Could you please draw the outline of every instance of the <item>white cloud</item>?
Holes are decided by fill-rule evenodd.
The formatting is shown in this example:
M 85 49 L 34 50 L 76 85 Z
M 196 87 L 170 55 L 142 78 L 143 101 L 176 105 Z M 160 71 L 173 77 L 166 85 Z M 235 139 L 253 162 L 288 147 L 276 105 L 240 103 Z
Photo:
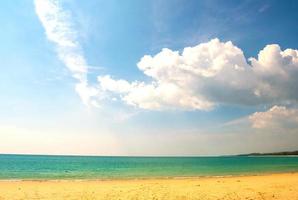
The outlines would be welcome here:
M 169 109 L 198 110 L 209 110 L 218 105 L 225 104 L 251 105 L 270 104 L 297 103 L 298 97 L 297 87 L 298 83 L 298 51 L 291 49 L 281 50 L 279 46 L 275 44 L 267 46 L 259 52 L 258 58 L 249 58 L 249 64 L 242 50 L 236 46 L 231 41 L 222 42 L 217 38 L 193 47 L 187 47 L 181 52 L 171 50 L 166 48 L 154 56 L 146 55 L 137 63 L 138 68 L 152 80 L 150 82 L 138 81 L 129 82 L 122 79 L 117 80 L 108 75 L 97 76 L 98 83 L 96 87 L 89 85 L 87 78 L 88 67 L 77 38 L 77 33 L 71 22 L 70 14 L 62 9 L 56 0 L 35 0 L 36 12 L 46 31 L 47 38 L 56 44 L 59 57 L 78 81 L 76 89 L 84 103 L 96 105 L 104 99 L 120 99 L 127 104 L 146 109 L 153 109 L 158 110 Z
M 251 64 L 253 67 L 254 75 L 257 77 L 258 83 L 257 87 L 255 89 L 256 94 L 262 97 L 263 101 L 271 102 L 275 103 L 286 102 L 292 102 L 297 103 L 298 97 L 297 89 L 298 81 L 298 51 L 291 49 L 281 50 L 279 45 L 275 44 L 271 45 L 267 45 L 263 50 L 258 53 L 258 59 L 250 58 Z
M 293 130 L 293 128 L 298 128 L 298 109 L 292 108 L 287 108 L 283 106 L 273 106 L 273 107 L 268 110 L 269 111 L 261 112 L 257 112 L 249 116 L 249 120 L 251 121 L 252 125 L 253 128 L 260 129 L 276 129 L 274 130 L 281 129 L 289 129 Z
M 251 64 L 247 63 L 246 59 L 241 49 L 232 44 L 232 42 L 220 42 L 219 39 L 214 39 L 206 43 L 202 43 L 194 47 L 186 47 L 181 54 L 177 51 L 173 51 L 169 49 L 164 49 L 159 53 L 154 56 L 145 55 L 137 65 L 140 70 L 146 75 L 152 78 L 152 82 L 147 83 L 135 81 L 130 83 L 124 80 L 114 80 L 109 76 L 99 77 L 99 84 L 105 91 L 120 95 L 122 100 L 128 104 L 137 106 L 146 109 L 167 109 L 172 108 L 190 110 L 194 109 L 205 110 L 212 109 L 215 105 L 224 104 L 253 105 L 289 102 L 297 102 L 298 98 L 296 85 L 298 84 L 298 51 L 290 49 L 282 51 L 278 45 L 267 45 L 259 54 L 257 59 L 250 57 Z
M 115 80 L 113 79 L 108 75 L 104 76 L 99 76 L 98 78 L 98 82 L 99 82 L 101 87 L 103 91 L 107 91 L 118 92 L 122 93 L 129 92 L 131 90 L 132 86 L 132 84 L 131 84 L 125 80 Z
M 88 67 L 87 63 L 82 52 L 80 44 L 77 41 L 77 33 L 73 26 L 70 13 L 64 11 L 56 0 L 35 0 L 35 9 L 38 16 L 45 30 L 47 38 L 51 41 L 56 44 L 57 50 L 58 55 L 60 59 L 66 66 L 71 72 L 74 78 L 78 80 L 78 82 L 76 86 L 76 90 L 81 98 L 84 104 L 88 105 L 92 104 L 97 106 L 97 101 L 90 98 L 92 97 L 99 96 L 99 90 L 92 87 L 88 85 L 87 75 Z

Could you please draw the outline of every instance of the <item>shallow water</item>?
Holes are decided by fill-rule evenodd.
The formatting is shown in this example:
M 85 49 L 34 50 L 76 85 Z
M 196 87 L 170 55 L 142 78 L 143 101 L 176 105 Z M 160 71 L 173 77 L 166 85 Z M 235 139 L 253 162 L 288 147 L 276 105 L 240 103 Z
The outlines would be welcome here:
M 285 156 L 277 157 L 255 157 L 235 156 L 213 157 L 119 157 L 73 156 L 54 156 L 20 155 L 0 155 L 0 179 L 107 179 L 164 177 L 181 177 L 204 176 L 216 176 L 237 175 L 258 174 L 263 173 L 286 172 L 294 172 L 298 171 L 298 157 L 289 157 Z

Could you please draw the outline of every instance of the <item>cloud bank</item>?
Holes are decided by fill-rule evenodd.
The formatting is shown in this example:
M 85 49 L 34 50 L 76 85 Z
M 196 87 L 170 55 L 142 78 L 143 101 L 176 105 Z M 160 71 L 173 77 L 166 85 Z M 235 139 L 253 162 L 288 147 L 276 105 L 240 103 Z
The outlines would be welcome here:
M 251 105 L 297 103 L 298 97 L 297 87 L 298 83 L 298 51 L 293 49 L 281 50 L 280 46 L 276 44 L 267 45 L 264 49 L 260 51 L 257 58 L 246 58 L 242 50 L 229 41 L 223 42 L 216 38 L 193 47 L 186 47 L 180 52 L 165 48 L 155 55 L 144 55 L 137 64 L 138 68 L 152 81 L 147 82 L 138 80 L 131 82 L 121 79 L 115 79 L 108 75 L 101 75 L 97 77 L 98 82 L 90 86 L 87 79 L 88 66 L 77 39 L 77 34 L 71 22 L 71 14 L 63 10 L 57 1 L 51 0 L 35 0 L 36 13 L 44 27 L 48 39 L 56 44 L 59 57 L 72 73 L 74 78 L 78 80 L 76 90 L 86 105 L 97 105 L 102 101 L 117 98 L 127 104 L 144 109 L 157 110 L 171 109 L 192 110 L 212 110 L 215 106 L 224 104 Z

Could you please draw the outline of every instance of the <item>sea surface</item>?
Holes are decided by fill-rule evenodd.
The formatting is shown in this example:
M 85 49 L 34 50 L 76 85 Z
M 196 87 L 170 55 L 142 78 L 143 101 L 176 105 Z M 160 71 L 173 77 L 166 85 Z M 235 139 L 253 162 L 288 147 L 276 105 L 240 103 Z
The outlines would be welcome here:
M 254 157 L 240 156 L 206 157 L 117 157 L 83 156 L 57 156 L 23 155 L 0 155 L 0 179 L 9 179 L 14 180 L 33 179 L 37 180 L 44 179 L 115 179 L 138 178 L 158 178 L 210 176 L 245 175 L 254 174 L 285 172 L 298 172 L 298 157 L 294 156 L 258 156 Z

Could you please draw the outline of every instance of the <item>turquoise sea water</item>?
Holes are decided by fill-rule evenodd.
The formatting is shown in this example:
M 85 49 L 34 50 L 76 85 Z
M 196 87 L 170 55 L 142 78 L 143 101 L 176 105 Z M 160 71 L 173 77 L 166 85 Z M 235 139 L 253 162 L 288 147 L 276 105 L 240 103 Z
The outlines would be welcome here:
M 0 155 L 0 179 L 104 179 L 139 178 L 162 177 L 180 177 L 203 176 L 214 176 L 237 175 L 254 174 L 278 172 L 294 172 L 298 171 L 298 157 L 241 157 L 237 156 L 215 157 L 102 157 L 80 156 L 53 156 L 19 155 Z

